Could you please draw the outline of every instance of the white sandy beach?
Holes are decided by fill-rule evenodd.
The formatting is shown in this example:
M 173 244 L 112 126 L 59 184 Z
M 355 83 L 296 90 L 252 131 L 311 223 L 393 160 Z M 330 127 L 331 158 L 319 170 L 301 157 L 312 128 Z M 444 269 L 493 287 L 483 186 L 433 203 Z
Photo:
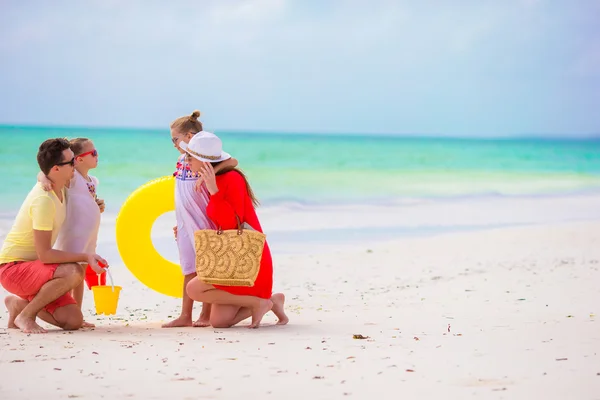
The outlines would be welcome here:
M 20 305 L 0 284 L 0 400 L 191 400 L 204 399 L 233 400 L 600 400 L 600 4 L 600 0 L 394 1 L 189 0 L 171 1 L 0 1 L 0 252 L 21 208 L 21 215 L 1 259 L 32 258 L 31 240 L 43 261 L 56 261 L 44 240 L 53 235 L 56 248 L 91 251 L 97 238 L 96 253 L 108 262 L 108 281 L 122 288 L 116 313 L 98 316 L 93 291 L 84 286 L 83 318 L 96 326 L 68 332 L 36 320 L 48 333 L 28 334 L 7 327 Z M 181 317 L 182 299 L 163 294 L 183 294 L 178 241 L 186 273 L 195 250 L 184 245 L 194 226 L 225 225 L 233 215 L 266 235 L 273 262 L 273 294 L 283 293 L 289 323 L 281 326 L 270 309 L 257 329 L 248 329 L 251 317 L 228 329 L 161 326 L 199 322 L 202 306 L 196 302 L 192 319 Z M 27 265 L 0 275 L 6 287 L 29 298 L 39 286 Z M 55 191 L 61 189 L 76 168 L 66 192 L 38 196 L 32 189 L 45 174 Z M 195 298 L 219 301 L 194 280 Z M 54 214 L 54 232 L 32 236 L 32 228 L 48 229 Z M 222 260 L 248 259 L 245 249 Z M 77 284 L 66 277 L 56 290 Z M 248 213 L 255 204 L 260 227 Z M 64 326 L 77 326 L 67 314 Z M 279 316 L 281 294 L 274 298 Z
M 259 330 L 248 330 L 242 326 L 227 330 L 207 328 L 161 329 L 160 324 L 178 313 L 180 300 L 162 296 L 141 285 L 120 263 L 113 261 L 111 267 L 117 283 L 124 287 L 116 317 L 94 317 L 91 293 L 86 290 L 85 319 L 98 325 L 97 329 L 66 333 L 59 330 L 37 336 L 4 329 L 8 314 L 0 311 L 0 399 L 62 398 L 150 399 L 253 398 L 296 399 L 366 398 L 523 399 L 600 399 L 600 220 L 562 222 L 548 214 L 547 224 L 384 240 L 377 244 L 365 239 L 307 247 L 302 251 L 279 252 L 275 248 L 275 290 L 286 292 L 290 325 L 274 327 L 275 317 L 268 313 Z M 580 200 L 545 200 L 539 204 L 568 208 L 576 214 L 600 204 L 598 196 Z M 112 222 L 105 219 L 101 254 L 118 261 L 116 247 L 110 243 Z M 276 231 L 294 223 L 264 210 L 263 224 Z M 331 216 L 352 226 L 352 216 Z M 456 218 L 452 210 L 447 208 L 446 219 Z M 352 335 L 364 335 L 367 339 L 355 339 Z M 513 206 L 515 215 L 524 212 Z M 585 216 L 571 215 L 572 221 Z

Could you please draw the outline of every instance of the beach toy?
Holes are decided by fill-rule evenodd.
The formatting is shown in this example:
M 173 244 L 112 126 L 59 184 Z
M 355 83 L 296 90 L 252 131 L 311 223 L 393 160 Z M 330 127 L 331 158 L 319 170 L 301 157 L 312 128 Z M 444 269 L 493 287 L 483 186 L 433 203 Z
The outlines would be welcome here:
M 174 194 L 175 190 L 175 179 L 172 175 L 152 180 L 137 189 L 126 199 L 119 212 L 116 222 L 116 239 L 118 250 L 125 265 L 138 280 L 148 287 L 160 293 L 177 298 L 182 298 L 183 278 L 180 266 L 162 257 L 156 250 L 151 239 L 151 230 L 156 219 L 165 213 L 175 210 Z
M 93 286 L 92 290 L 94 297 L 95 306 L 96 310 L 96 314 L 112 315 L 116 313 L 120 292 L 122 288 L 119 286 L 114 286 L 114 282 L 109 269 L 105 269 L 108 275 L 112 286 L 105 286 L 101 285 Z M 98 279 L 100 284 L 100 274 L 98 274 Z
M 85 275 L 84 279 L 90 291 L 93 286 L 99 285 L 101 286 L 106 285 L 106 273 L 98 274 L 91 268 L 88 263 L 85 270 Z M 106 267 L 102 263 L 98 263 L 102 268 Z

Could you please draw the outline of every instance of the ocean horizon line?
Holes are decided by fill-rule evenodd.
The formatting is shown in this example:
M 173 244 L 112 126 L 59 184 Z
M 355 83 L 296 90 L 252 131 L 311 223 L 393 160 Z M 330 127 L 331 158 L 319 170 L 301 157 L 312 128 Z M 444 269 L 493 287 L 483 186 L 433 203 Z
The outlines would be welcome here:
M 427 139 L 441 139 L 465 141 L 509 141 L 513 140 L 524 141 L 530 140 L 569 141 L 600 141 L 600 133 L 576 134 L 525 133 L 521 134 L 490 134 L 483 136 L 479 136 L 467 134 L 417 133 L 375 132 L 314 131 L 280 130 L 236 129 L 208 129 L 214 133 L 239 135 L 248 134 L 257 136 L 322 137 L 346 137 L 369 138 L 408 139 L 418 140 Z M 151 132 L 156 133 L 169 131 L 166 127 L 123 126 L 108 126 L 62 125 L 22 124 L 0 123 L 0 129 L 39 129 L 95 131 L 110 130 L 120 130 L 138 132 Z

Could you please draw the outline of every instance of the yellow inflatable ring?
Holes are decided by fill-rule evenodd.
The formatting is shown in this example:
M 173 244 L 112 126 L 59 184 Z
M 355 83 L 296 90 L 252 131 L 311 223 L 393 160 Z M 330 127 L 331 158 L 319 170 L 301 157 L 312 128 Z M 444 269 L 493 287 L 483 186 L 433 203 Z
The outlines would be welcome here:
M 167 212 L 175 210 L 174 192 L 175 188 L 175 178 L 171 176 L 155 179 L 138 188 L 127 198 L 119 212 L 116 222 L 116 239 L 119 252 L 124 263 L 135 277 L 148 287 L 162 294 L 178 298 L 182 298 L 183 276 L 180 266 L 162 257 L 155 249 L 151 237 L 152 227 L 157 218 Z

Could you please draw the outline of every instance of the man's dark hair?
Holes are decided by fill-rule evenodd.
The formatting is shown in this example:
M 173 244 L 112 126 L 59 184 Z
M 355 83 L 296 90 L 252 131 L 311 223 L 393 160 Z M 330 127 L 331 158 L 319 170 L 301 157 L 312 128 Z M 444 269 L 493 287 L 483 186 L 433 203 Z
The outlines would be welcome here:
M 54 139 L 49 139 L 43 142 L 40 146 L 37 155 L 38 164 L 42 172 L 47 176 L 52 168 L 53 167 L 64 161 L 63 158 L 63 151 L 70 148 L 70 144 L 69 141 L 63 138 L 56 138 Z

